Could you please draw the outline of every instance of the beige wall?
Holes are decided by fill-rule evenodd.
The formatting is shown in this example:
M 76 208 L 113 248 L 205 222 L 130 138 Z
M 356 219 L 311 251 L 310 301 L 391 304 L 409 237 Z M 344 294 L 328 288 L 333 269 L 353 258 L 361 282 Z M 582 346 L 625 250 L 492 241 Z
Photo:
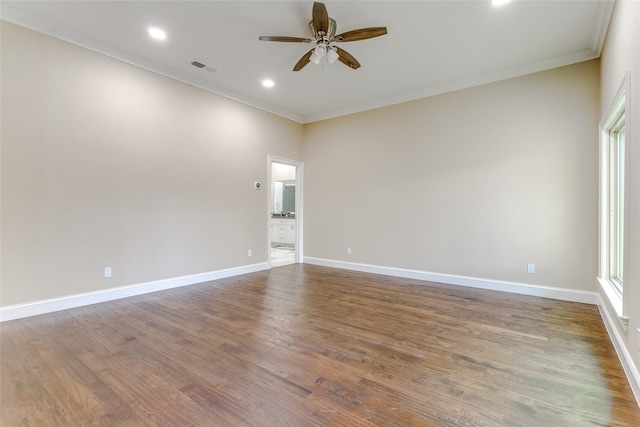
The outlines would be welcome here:
M 593 61 L 385 108 L 306 125 L 304 134 L 305 184 L 305 256 L 407 269 L 591 291 L 596 291 L 597 259 L 597 171 L 599 104 L 599 62 Z M 527 263 L 535 263 L 536 274 L 527 274 Z M 346 247 L 352 248 L 352 256 L 346 255 Z
M 640 370 L 640 337 L 637 331 L 640 326 L 640 89 L 640 18 L 640 1 L 617 1 L 601 59 L 602 66 L 601 77 L 601 113 L 604 114 L 627 71 L 631 70 L 631 113 L 626 116 L 628 126 L 627 137 L 630 158 L 629 207 L 630 213 L 628 269 L 625 273 L 625 291 L 629 299 L 629 313 L 628 333 L 617 324 L 618 330 L 624 341 L 625 345 L 635 364 L 636 369 Z
M 1 305 L 4 306 L 252 264 L 266 261 L 266 226 L 267 192 L 253 190 L 253 181 L 267 182 L 267 154 L 296 159 L 301 158 L 302 125 L 17 26 L 2 21 L 2 128 L 1 132 L 2 237 Z M 111 265 L 114 277 L 103 279 L 103 268 Z M 247 249 L 253 249 L 253 257 L 247 257 Z
M 266 181 L 266 154 L 305 160 L 305 255 L 314 257 L 583 290 L 595 290 L 597 255 L 597 124 L 599 120 L 598 61 L 590 62 L 381 109 L 303 126 L 3 21 L 2 32 L 2 306 L 257 263 L 266 261 L 266 192 L 253 190 L 252 181 Z M 113 266 L 114 278 L 101 278 L 104 266 Z M 536 263 L 536 274 L 526 274 L 526 264 Z M 346 256 L 345 247 L 351 247 L 354 255 Z

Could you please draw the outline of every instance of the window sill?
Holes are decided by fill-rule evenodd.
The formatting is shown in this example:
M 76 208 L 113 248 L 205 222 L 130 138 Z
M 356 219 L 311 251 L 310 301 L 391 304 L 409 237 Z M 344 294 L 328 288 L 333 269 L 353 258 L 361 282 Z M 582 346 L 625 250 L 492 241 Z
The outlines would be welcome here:
M 626 333 L 628 329 L 628 317 L 624 315 L 623 310 L 623 301 L 621 296 L 616 289 L 614 284 L 608 279 L 598 278 L 598 281 L 602 290 L 602 292 L 606 297 L 606 299 L 609 304 L 614 310 L 617 316 L 616 317 L 620 325 Z

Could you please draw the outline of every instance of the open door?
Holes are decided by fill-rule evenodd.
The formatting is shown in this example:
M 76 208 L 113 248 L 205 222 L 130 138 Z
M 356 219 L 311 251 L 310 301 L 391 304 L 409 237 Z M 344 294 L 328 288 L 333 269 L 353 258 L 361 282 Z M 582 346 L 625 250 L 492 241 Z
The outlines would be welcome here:
M 302 162 L 268 155 L 268 207 L 267 211 L 268 221 L 268 262 L 270 268 L 296 263 L 301 263 L 303 259 L 302 250 L 302 225 L 303 221 L 302 202 L 303 193 L 302 182 L 302 176 L 303 166 Z

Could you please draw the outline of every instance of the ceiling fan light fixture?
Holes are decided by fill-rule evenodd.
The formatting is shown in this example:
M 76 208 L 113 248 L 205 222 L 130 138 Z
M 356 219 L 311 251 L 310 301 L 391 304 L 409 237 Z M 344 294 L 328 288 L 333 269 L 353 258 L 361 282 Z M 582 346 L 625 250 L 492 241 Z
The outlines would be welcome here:
M 321 58 L 325 56 L 327 53 L 327 46 L 326 46 L 323 44 L 318 44 L 316 47 L 314 52 L 315 54 L 316 55 Z
M 328 62 L 331 64 L 335 62 L 339 57 L 338 53 L 333 49 L 329 49 L 327 56 Z
M 320 63 L 320 59 L 322 59 L 314 52 L 309 59 L 311 62 L 317 65 Z

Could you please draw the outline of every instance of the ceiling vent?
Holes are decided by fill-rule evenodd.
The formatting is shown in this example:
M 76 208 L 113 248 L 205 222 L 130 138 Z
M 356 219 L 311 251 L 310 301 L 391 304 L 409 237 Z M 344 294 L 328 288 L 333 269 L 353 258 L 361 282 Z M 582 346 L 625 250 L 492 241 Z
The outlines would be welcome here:
M 214 73 L 218 71 L 218 70 L 212 67 L 195 60 L 191 62 L 191 66 L 192 65 L 198 68 L 203 69 L 209 72 Z

